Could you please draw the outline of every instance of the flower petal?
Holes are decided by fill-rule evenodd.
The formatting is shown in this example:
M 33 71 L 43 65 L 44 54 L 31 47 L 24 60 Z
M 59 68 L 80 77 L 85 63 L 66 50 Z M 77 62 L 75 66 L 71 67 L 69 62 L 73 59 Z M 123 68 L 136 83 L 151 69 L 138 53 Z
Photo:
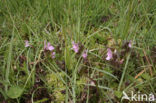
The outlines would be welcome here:
M 48 41 L 47 48 L 49 51 L 53 51 L 54 49 L 54 48 Z
M 25 40 L 25 47 L 29 47 L 30 45 L 28 40 Z
M 107 51 L 107 55 L 106 60 L 110 60 L 114 57 L 113 56 L 112 52 L 110 48 L 108 48 Z
M 88 51 L 86 50 L 85 50 L 82 55 L 83 58 L 86 59 L 88 55 Z
M 53 51 L 54 49 L 54 47 L 53 46 L 49 46 L 48 49 L 49 51 Z
M 79 46 L 77 42 L 76 44 L 73 40 L 72 44 L 72 48 L 76 54 L 77 52 L 78 54 L 79 48 Z
M 55 54 L 57 53 L 54 52 L 53 51 L 51 56 L 53 60 L 55 58 Z

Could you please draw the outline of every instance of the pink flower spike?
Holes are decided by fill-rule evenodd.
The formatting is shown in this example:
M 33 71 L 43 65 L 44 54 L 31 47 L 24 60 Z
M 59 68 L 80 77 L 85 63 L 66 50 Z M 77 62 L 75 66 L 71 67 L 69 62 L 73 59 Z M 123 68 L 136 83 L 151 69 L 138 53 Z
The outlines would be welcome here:
M 27 40 L 25 40 L 25 47 L 30 47 L 29 41 Z
M 72 48 L 76 54 L 77 52 L 78 54 L 79 48 L 79 46 L 77 42 L 76 44 L 73 40 L 72 44 Z
M 51 55 L 52 57 L 53 60 L 55 58 L 55 54 L 57 53 L 53 52 L 52 53 Z
M 132 41 L 129 41 L 128 46 L 130 48 L 132 48 Z
M 54 48 L 48 41 L 47 48 L 49 51 L 53 51 L 54 49 Z
M 110 48 L 108 48 L 107 51 L 107 55 L 106 60 L 110 60 L 114 57 L 113 56 L 112 52 Z
M 45 40 L 44 42 L 44 50 L 46 50 L 53 51 L 54 49 L 54 48 L 50 43 L 49 41 L 47 44 Z
M 82 55 L 83 58 L 86 59 L 88 55 L 88 51 L 86 50 L 85 50 Z

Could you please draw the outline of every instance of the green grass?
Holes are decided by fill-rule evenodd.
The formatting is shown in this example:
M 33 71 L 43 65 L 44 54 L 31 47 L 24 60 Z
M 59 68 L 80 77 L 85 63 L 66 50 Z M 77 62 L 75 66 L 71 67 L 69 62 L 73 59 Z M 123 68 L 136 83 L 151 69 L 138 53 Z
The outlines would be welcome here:
M 156 95 L 156 83 L 154 82 L 156 78 L 156 0 L 77 0 L 1 0 L 0 3 L 0 102 L 17 103 L 26 103 L 30 102 L 39 103 L 46 103 L 54 102 L 58 103 L 65 102 L 77 103 L 81 102 L 90 103 L 110 103 L 121 102 L 122 92 L 131 93 L 131 91 L 144 93 L 148 94 L 152 92 Z M 52 59 L 49 54 L 44 52 L 44 42 L 45 40 L 51 43 L 55 48 L 56 58 Z M 113 56 L 111 61 L 106 61 L 107 48 L 111 48 L 113 52 L 117 49 L 117 57 Z M 80 53 L 75 53 L 72 49 L 72 40 L 78 43 L 82 46 L 80 49 Z M 83 59 L 81 54 L 84 49 L 88 49 L 88 54 L 87 61 Z M 31 46 L 26 49 L 24 40 L 28 40 Z M 128 48 L 127 42 L 131 40 L 133 44 L 132 48 Z M 124 60 L 122 64 L 118 62 L 123 59 Z M 146 71 L 139 75 L 139 73 L 144 70 Z

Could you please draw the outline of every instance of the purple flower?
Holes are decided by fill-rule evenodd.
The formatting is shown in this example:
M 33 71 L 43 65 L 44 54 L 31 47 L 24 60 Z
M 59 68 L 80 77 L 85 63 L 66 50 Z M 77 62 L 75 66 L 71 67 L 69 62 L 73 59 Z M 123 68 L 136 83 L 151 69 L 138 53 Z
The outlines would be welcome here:
M 82 55 L 83 58 L 86 59 L 88 55 L 88 51 L 86 50 L 85 50 Z
M 72 48 L 76 54 L 77 52 L 78 54 L 79 48 L 79 46 L 77 42 L 76 44 L 73 40 L 72 44 Z
M 25 40 L 25 47 L 30 47 L 29 41 L 27 40 Z
M 53 51 L 54 49 L 54 48 L 48 41 L 47 47 L 49 51 Z
M 107 51 L 107 55 L 106 60 L 110 60 L 114 57 L 113 56 L 112 52 L 110 48 L 108 48 Z
M 55 58 L 55 54 L 57 53 L 53 52 L 52 52 L 51 56 L 53 60 Z
M 46 50 L 53 51 L 54 49 L 54 48 L 50 43 L 49 41 L 46 45 L 46 41 L 44 41 L 44 50 Z
M 132 48 L 132 41 L 129 41 L 128 46 L 130 48 Z

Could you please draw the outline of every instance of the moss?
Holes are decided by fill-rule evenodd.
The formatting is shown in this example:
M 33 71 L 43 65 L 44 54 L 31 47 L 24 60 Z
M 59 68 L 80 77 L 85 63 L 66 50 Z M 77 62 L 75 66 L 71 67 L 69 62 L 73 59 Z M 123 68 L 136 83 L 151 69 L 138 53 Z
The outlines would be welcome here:
M 86 84 L 87 80 L 87 78 L 83 76 L 76 82 L 77 86 L 77 94 L 80 94 L 84 89 L 85 85 L 83 84 Z
M 48 85 L 48 86 L 53 87 L 53 91 L 52 95 L 54 95 L 55 99 L 55 101 L 58 101 L 55 103 L 60 103 L 64 101 L 65 101 L 65 94 L 61 92 L 63 91 L 67 88 L 66 87 L 64 83 L 62 82 L 61 78 L 64 78 L 64 74 L 62 73 L 50 73 L 52 74 L 48 74 L 46 77 Z

